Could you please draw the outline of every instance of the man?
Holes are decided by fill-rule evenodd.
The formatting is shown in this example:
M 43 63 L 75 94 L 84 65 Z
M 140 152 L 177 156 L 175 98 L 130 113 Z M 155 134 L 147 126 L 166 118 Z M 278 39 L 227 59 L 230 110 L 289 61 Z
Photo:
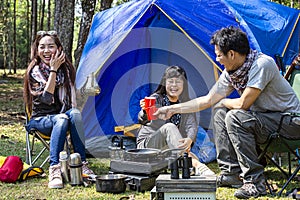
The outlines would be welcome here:
M 261 195 L 266 195 L 265 180 L 263 174 L 264 166 L 259 163 L 256 146 L 265 142 L 270 134 L 274 132 L 277 128 L 281 117 L 281 113 L 288 112 L 296 112 L 300 113 L 300 104 L 293 90 L 287 81 L 281 76 L 274 60 L 268 56 L 251 49 L 246 34 L 238 28 L 232 26 L 227 28 L 222 28 L 213 35 L 210 42 L 215 46 L 216 60 L 225 67 L 218 80 L 208 94 L 184 103 L 167 106 L 160 108 L 155 114 L 164 120 L 176 113 L 187 113 L 200 111 L 213 106 L 213 128 L 217 153 L 217 161 L 222 173 L 217 179 L 217 185 L 220 187 L 224 186 L 231 187 L 242 187 L 237 190 L 234 195 L 238 198 L 244 198 L 257 197 Z M 300 138 L 299 133 L 300 125 L 296 124 L 294 119 L 291 118 L 283 122 L 283 129 L 290 138 Z M 240 97 L 231 99 L 225 98 L 235 90 L 239 91 Z

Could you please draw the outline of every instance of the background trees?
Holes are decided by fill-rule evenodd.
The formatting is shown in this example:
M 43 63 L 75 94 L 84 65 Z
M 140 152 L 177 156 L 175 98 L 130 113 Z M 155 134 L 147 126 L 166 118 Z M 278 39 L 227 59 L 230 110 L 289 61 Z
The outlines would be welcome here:
M 5 73 L 16 73 L 16 68 L 26 68 L 29 61 L 30 53 L 30 46 L 38 30 L 56 30 L 62 42 L 66 54 L 73 62 L 76 68 L 78 66 L 81 54 L 88 35 L 92 19 L 95 13 L 123 3 L 129 1 L 129 0 L 51 0 L 0 0 L 0 37 L 2 40 L 0 48 L 0 68 L 5 69 Z M 290 7 L 299 8 L 300 0 L 271 0 L 273 1 Z
M 58 0 L 0 0 L 0 37 L 2 41 L 0 48 L 0 68 L 5 69 L 5 73 L 16 73 L 16 68 L 26 68 L 30 58 L 30 46 L 36 35 L 36 32 L 40 30 L 56 30 L 60 38 L 67 56 L 74 61 L 75 66 L 77 66 L 88 34 L 93 15 L 97 11 L 104 10 L 111 7 L 113 0 Z M 73 55 L 74 50 L 75 50 L 75 54 Z

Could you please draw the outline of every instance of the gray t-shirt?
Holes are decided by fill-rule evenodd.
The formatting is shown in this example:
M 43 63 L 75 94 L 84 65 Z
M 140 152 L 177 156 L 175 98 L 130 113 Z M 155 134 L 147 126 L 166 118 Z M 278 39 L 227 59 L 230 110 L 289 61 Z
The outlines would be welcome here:
M 267 111 L 276 112 L 300 112 L 300 105 L 299 100 L 296 95 L 289 83 L 281 76 L 278 69 L 276 64 L 272 58 L 264 54 L 260 54 L 249 70 L 249 76 L 247 84 L 247 87 L 257 88 L 261 90 L 261 93 L 249 110 L 261 112 L 269 112 Z M 224 96 L 224 98 L 228 96 L 234 89 L 230 81 L 228 72 L 225 69 L 216 83 L 213 88 L 210 92 L 214 91 Z

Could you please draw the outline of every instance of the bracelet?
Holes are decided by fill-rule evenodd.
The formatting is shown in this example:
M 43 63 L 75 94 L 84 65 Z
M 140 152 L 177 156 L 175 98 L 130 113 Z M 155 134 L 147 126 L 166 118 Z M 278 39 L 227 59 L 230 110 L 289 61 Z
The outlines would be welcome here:
M 49 72 L 57 73 L 57 71 L 53 70 L 49 70 Z

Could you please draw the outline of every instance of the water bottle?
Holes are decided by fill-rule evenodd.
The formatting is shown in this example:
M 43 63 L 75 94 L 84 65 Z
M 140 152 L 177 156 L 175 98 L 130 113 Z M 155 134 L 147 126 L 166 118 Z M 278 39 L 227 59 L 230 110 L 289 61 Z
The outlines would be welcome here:
M 83 184 L 82 169 L 82 163 L 81 158 L 79 153 L 75 153 L 71 154 L 69 159 L 70 175 L 70 183 L 72 186 L 81 185 Z
M 66 151 L 61 151 L 59 155 L 59 159 L 61 167 L 62 176 L 65 182 L 68 183 L 69 181 L 69 177 L 68 162 L 68 155 Z

